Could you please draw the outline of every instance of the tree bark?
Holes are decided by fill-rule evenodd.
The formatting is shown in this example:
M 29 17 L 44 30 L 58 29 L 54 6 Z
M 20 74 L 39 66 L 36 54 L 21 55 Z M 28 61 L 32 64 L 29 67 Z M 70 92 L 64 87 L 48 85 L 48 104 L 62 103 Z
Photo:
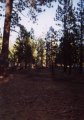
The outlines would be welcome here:
M 12 10 L 13 0 L 6 0 L 6 4 L 5 15 L 4 27 L 3 34 L 3 38 L 2 49 L 1 53 L 3 57 L 3 58 L 5 61 L 5 63 L 8 59 L 9 47 L 9 41 L 10 33 L 11 19 Z

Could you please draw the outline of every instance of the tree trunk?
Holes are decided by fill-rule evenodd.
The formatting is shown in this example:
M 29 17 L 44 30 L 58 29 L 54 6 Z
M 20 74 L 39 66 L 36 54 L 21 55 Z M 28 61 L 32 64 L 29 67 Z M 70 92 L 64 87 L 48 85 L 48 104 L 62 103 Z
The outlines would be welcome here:
M 1 55 L 2 53 L 3 58 L 5 61 L 5 63 L 8 59 L 9 47 L 9 40 L 10 32 L 11 18 L 12 8 L 13 0 L 6 0 L 6 4 L 5 15 L 5 19 L 4 26 L 3 37 L 2 50 Z

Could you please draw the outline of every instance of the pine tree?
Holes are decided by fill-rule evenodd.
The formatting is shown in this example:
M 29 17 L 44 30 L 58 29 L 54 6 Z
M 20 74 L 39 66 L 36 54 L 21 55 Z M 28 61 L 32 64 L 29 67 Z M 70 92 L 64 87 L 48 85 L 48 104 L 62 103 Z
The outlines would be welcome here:
M 80 72 L 81 74 L 83 69 L 84 55 L 83 51 L 84 49 L 84 43 L 83 45 L 84 41 L 84 1 L 82 0 L 81 0 L 78 2 L 77 13 L 77 17 L 79 29 L 79 54 L 80 52 L 79 58 Z
M 3 59 L 4 59 L 7 64 L 9 49 L 9 45 L 10 29 L 11 25 L 13 25 L 13 26 L 17 24 L 18 26 L 18 21 L 20 18 L 18 13 L 19 11 L 22 15 L 22 11 L 24 11 L 26 7 L 27 9 L 28 7 L 29 13 L 30 15 L 31 13 L 31 19 L 32 17 L 35 21 L 36 19 L 36 12 L 40 12 L 42 11 L 40 7 L 39 9 L 39 5 L 41 8 L 41 4 L 42 6 L 43 4 L 48 6 L 49 8 L 51 5 L 50 3 L 54 0 L 47 1 L 49 0 L 40 0 L 42 1 L 36 0 L 38 1 L 34 0 L 28 0 L 30 1 L 26 0 L 18 0 L 20 1 L 14 0 L 1 0 L 0 2 L 2 2 L 6 4 L 5 11 L 5 17 L 4 28 L 3 37 L 2 52 Z M 5 66 L 5 63 L 4 64 Z
M 27 67 L 27 65 L 33 62 L 32 48 L 30 44 L 30 40 L 31 36 L 29 31 L 28 33 L 24 26 L 21 25 L 20 28 L 20 32 L 19 37 L 16 41 L 16 44 L 14 44 L 15 53 L 17 60 L 18 64 L 22 65 L 21 64 L 23 63 L 26 69 Z
M 63 36 L 61 40 L 61 46 L 60 46 L 62 50 L 61 49 L 61 54 L 63 58 L 64 70 L 65 71 L 66 71 L 68 64 L 69 66 L 69 71 L 71 74 L 71 68 L 72 66 L 75 62 L 77 58 L 77 30 L 76 25 L 75 10 L 73 9 L 73 5 L 72 0 L 63 0 L 58 2 L 62 5 L 64 6 L 62 7 L 58 6 L 58 14 L 59 16 L 60 14 L 60 19 L 58 15 L 58 18 L 58 19 L 62 21 L 63 23 L 64 28 L 63 31 Z

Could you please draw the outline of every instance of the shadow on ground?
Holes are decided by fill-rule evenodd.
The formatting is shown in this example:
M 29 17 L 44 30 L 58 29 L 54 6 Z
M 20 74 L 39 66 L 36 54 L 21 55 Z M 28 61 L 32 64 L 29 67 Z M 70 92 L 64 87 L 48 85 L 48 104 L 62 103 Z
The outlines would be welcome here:
M 78 77 L 73 75 L 68 77 L 62 73 L 57 73 L 56 72 L 54 81 L 52 78 L 52 74 L 48 71 L 49 72 L 44 72 L 40 71 L 42 72 L 32 72 L 32 74 L 31 75 L 19 73 L 17 75 L 16 73 L 14 74 L 9 75 L 9 77 L 0 81 L 0 120 L 83 120 L 84 118 L 84 88 L 83 75 L 81 78 L 80 74 Z

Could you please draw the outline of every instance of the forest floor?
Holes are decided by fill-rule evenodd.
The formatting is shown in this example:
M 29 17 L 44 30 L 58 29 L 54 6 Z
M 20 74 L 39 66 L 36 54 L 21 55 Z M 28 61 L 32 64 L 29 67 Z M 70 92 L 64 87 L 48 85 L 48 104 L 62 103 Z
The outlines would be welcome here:
M 57 72 L 56 72 L 53 80 L 53 73 L 52 75 L 50 71 L 40 71 L 36 72 L 32 72 L 29 76 L 27 73 L 16 73 L 10 74 L 8 78 L 2 80 L 1 78 L 0 81 L 0 120 L 84 120 L 84 75 L 77 75 L 79 74 L 71 75 L 67 75 L 63 73 Z

